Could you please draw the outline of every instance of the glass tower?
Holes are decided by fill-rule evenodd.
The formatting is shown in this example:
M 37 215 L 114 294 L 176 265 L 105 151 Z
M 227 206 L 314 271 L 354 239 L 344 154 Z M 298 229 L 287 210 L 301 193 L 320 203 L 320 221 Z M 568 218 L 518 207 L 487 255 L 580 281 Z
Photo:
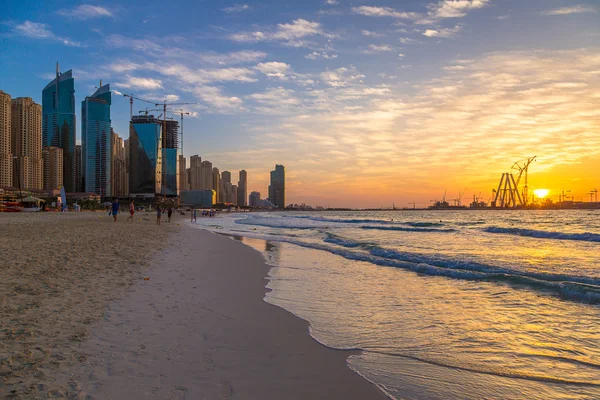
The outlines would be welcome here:
M 131 197 L 153 197 L 157 194 L 161 194 L 162 170 L 162 121 L 155 119 L 153 115 L 145 116 L 133 116 L 130 125 L 129 154 L 129 189 Z
M 285 208 L 285 167 L 282 165 L 276 165 L 275 170 L 271 171 L 269 191 L 269 199 L 274 205 L 280 209 Z
M 58 147 L 63 149 L 63 179 L 66 192 L 73 192 L 75 188 L 75 167 L 74 158 L 76 127 L 74 88 L 74 80 L 71 70 L 61 74 L 57 63 L 56 74 L 56 78 L 45 87 L 42 92 L 42 122 L 43 146 L 47 147 L 51 146 Z
M 111 182 L 112 151 L 110 110 L 111 102 L 111 94 L 109 85 L 103 85 L 93 95 L 86 97 L 82 104 L 82 136 L 81 159 L 81 171 L 82 181 L 86 183 L 83 191 L 112 197 Z

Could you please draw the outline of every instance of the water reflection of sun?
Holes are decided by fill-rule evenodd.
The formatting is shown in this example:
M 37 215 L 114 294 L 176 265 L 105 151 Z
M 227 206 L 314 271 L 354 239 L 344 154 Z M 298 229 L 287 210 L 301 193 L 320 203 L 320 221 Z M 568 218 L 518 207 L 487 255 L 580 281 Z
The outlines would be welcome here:
M 549 194 L 549 190 L 547 189 L 535 189 L 534 192 L 535 196 L 539 198 L 544 198 Z

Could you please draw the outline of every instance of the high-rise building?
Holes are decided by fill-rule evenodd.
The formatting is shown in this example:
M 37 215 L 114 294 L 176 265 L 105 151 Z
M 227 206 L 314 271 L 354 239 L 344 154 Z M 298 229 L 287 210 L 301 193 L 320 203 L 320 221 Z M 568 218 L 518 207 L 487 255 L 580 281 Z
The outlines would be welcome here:
M 43 190 L 50 190 L 59 188 L 63 186 L 63 150 L 58 147 L 43 147 L 42 153 L 44 165 L 44 181 Z
M 239 178 L 237 192 L 237 206 L 248 206 L 247 181 L 247 173 L 244 169 L 239 172 Z
M 212 163 L 208 161 L 201 161 L 201 186 L 200 190 L 213 190 Z
M 222 174 L 222 178 L 221 178 L 223 182 L 231 183 L 231 172 L 229 171 L 223 171 Z
M 163 172 L 161 194 L 168 196 L 176 196 L 178 193 L 179 170 L 178 163 L 178 150 L 177 146 L 178 142 L 178 121 L 174 120 L 163 120 L 162 151 Z
M 221 203 L 223 202 L 222 198 L 221 183 L 221 179 L 220 172 L 218 168 L 214 167 L 212 175 L 213 175 L 213 190 L 215 190 L 216 200 L 217 203 Z
M 190 167 L 188 172 L 189 190 L 201 190 L 202 183 L 201 164 L 202 162 L 201 157 L 197 155 L 190 156 Z
M 111 151 L 112 155 L 111 178 L 110 180 L 112 197 L 128 197 L 127 189 L 128 183 L 128 177 L 126 165 L 126 154 L 123 139 L 115 132 L 111 128 Z
M 187 167 L 186 159 L 183 155 L 179 155 L 178 163 L 179 175 L 179 180 L 178 184 L 179 192 L 186 190 L 189 190 L 188 186 Z
M 230 203 L 231 203 L 237 206 L 238 205 L 237 201 L 238 197 L 238 186 L 236 185 L 231 185 Z
M 56 74 L 56 78 L 43 89 L 42 96 L 43 132 L 43 146 L 47 147 L 51 146 L 63 148 L 63 169 L 64 187 L 67 192 L 73 192 L 75 188 L 75 165 L 74 160 L 76 129 L 75 104 L 74 92 L 74 81 L 71 70 L 61 74 L 57 62 Z
M 75 148 L 74 164 L 75 172 L 75 186 L 74 191 L 78 193 L 83 192 L 85 187 L 85 183 L 82 176 L 82 145 L 76 145 Z
M 256 191 L 254 191 L 250 193 L 249 198 L 249 206 L 254 207 L 259 207 L 261 204 L 261 193 Z
M 110 109 L 111 103 L 110 85 L 103 85 L 93 94 L 85 98 L 82 102 L 82 177 L 85 182 L 84 192 L 94 193 L 106 196 L 113 196 L 111 183 L 112 171 L 112 153 Z
M 132 197 L 153 197 L 159 193 L 160 195 L 162 178 L 162 143 L 161 134 L 162 123 L 152 115 L 147 115 L 143 116 L 133 116 L 130 125 L 129 154 L 129 195 Z
M 42 146 L 42 107 L 30 98 L 17 98 L 12 100 L 11 113 L 11 129 L 12 133 L 11 138 L 12 153 L 16 158 L 16 163 L 13 178 L 13 183 L 19 182 L 22 189 L 43 190 L 43 169 Z
M 12 109 L 11 96 L 8 94 L 0 90 L 0 187 L 9 187 L 13 186 L 13 159 L 11 141 L 12 134 L 11 129 L 11 113 Z
M 274 205 L 280 209 L 285 208 L 285 167 L 282 165 L 276 165 L 275 170 L 271 171 L 270 179 L 269 194 L 269 199 Z

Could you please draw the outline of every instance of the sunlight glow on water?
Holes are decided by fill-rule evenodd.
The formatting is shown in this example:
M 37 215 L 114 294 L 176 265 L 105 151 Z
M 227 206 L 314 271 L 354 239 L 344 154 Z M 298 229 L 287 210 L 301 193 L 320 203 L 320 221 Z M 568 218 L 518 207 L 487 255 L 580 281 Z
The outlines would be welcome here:
M 600 297 L 600 274 L 596 273 L 600 250 L 600 229 L 597 213 L 591 212 L 481 212 L 398 212 L 229 215 L 210 220 L 198 220 L 198 224 L 221 233 L 243 235 L 245 243 L 266 254 L 274 266 L 266 299 L 310 321 L 312 336 L 330 347 L 364 349 L 363 355 L 350 357 L 350 365 L 367 378 L 381 385 L 393 396 L 418 399 L 477 398 L 600 398 L 600 313 L 597 304 Z

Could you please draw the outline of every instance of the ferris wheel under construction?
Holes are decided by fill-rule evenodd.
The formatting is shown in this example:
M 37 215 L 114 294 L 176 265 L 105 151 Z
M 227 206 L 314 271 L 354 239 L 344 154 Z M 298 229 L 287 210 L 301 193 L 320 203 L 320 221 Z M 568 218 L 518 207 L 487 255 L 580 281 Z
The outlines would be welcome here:
M 503 173 L 499 183 L 497 189 L 493 190 L 494 194 L 494 197 L 491 203 L 491 208 L 514 208 L 527 206 L 529 197 L 528 188 L 528 169 L 530 165 L 536 158 L 536 156 L 534 156 L 525 160 L 515 162 L 510 170 L 518 171 L 518 175 L 516 181 L 513 172 Z M 524 175 L 524 185 L 521 192 L 519 186 L 521 179 Z

